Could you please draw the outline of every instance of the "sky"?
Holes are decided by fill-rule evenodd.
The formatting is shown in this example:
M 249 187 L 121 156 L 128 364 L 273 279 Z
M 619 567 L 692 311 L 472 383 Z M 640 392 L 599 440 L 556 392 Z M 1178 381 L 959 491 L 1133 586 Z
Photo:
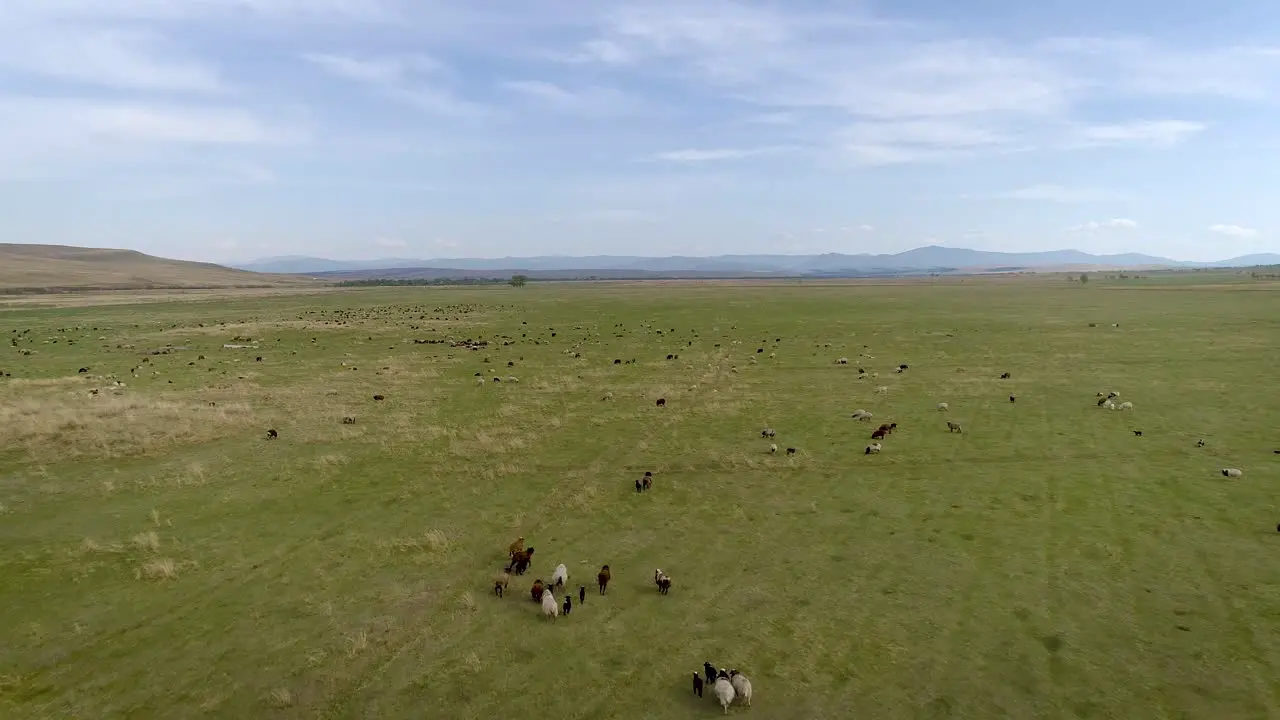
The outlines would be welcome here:
M 1280 103 L 1280 4 L 1270 0 L 1171 3 L 1153 0 L 946 0 L 848 1 L 610 0 L 0 0 L 0 241 L 130 248 L 169 257 L 230 263 L 286 254 L 348 259 L 535 256 L 897 252 L 928 244 L 1014 252 L 1071 248 L 1097 253 L 1141 252 L 1183 260 L 1215 260 L 1280 248 Z

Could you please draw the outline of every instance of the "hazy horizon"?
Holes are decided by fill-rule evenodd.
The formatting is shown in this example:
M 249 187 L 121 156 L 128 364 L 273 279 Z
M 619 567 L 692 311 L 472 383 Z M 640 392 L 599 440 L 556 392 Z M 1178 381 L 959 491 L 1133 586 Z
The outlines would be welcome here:
M 588 4 L 556 0 L 478 4 L 438 0 L 5 0 L 0 15 L 0 241 L 128 248 L 160 256 L 234 264 L 290 254 L 344 260 L 610 255 L 889 254 L 932 245 L 1011 253 L 1074 249 L 1095 254 L 1138 253 L 1200 263 L 1280 250 L 1280 208 L 1266 196 L 1280 169 L 1280 146 L 1272 130 L 1280 116 L 1280 6 L 1253 0 L 1218 6 L 1087 0 L 1060 8 L 998 0 L 977 5 L 928 0 L 895 2 L 610 0 Z

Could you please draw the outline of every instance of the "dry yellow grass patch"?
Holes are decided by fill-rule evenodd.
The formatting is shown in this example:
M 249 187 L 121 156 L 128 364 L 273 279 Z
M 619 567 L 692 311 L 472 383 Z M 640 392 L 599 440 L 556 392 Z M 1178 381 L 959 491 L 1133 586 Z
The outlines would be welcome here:
M 157 580 L 172 580 L 178 577 L 180 567 L 178 562 L 169 558 L 155 558 L 142 564 L 135 574 L 138 579 Z
M 273 707 L 280 708 L 287 708 L 293 705 L 293 697 L 291 691 L 287 688 L 282 687 L 274 689 L 269 693 L 268 700 Z
M 131 393 L 90 395 L 86 390 L 68 391 L 65 387 L 79 380 L 14 383 L 0 387 L 0 427 L 6 428 L 9 442 L 23 448 L 34 458 L 114 457 L 146 453 L 169 444 L 204 442 L 230 434 L 253 419 L 254 415 L 248 405 L 240 403 L 209 406 L 207 402 L 176 396 L 135 395 Z
M 148 531 L 135 535 L 131 540 L 131 545 L 136 549 L 145 552 L 158 552 L 160 547 L 160 542 L 158 534 L 154 531 Z

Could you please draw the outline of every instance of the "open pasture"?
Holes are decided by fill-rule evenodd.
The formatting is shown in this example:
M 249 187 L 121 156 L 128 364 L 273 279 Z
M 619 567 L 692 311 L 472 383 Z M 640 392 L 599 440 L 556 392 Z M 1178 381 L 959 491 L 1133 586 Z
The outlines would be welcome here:
M 522 288 L 401 288 L 128 305 L 0 309 L 0 718 L 497 718 L 684 718 L 722 715 L 714 699 L 693 697 L 690 676 L 706 660 L 750 675 L 756 697 L 730 714 L 761 718 L 1280 718 L 1280 408 L 1280 286 L 1262 283 L 1066 284 L 1060 279 L 844 284 L 532 285 Z M 545 622 L 528 590 L 564 562 L 576 603 L 570 616 Z M 491 593 L 508 544 L 521 534 L 538 552 L 502 600 Z M 880 422 L 898 422 L 878 455 L 863 454 Z M 1100 410 L 1094 393 L 1112 389 L 1133 411 Z M 595 594 L 595 571 L 606 562 L 614 573 L 607 597 Z M 670 595 L 656 592 L 654 568 L 672 576 Z M 656 478 L 646 494 L 633 488 L 645 470 Z M 870 424 L 849 417 L 859 407 L 875 414 Z

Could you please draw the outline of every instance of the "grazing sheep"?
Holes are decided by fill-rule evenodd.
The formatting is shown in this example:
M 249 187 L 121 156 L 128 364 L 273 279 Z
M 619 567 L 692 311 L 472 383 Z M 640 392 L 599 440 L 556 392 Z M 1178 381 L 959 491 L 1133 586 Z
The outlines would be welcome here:
M 891 423 L 880 424 L 879 430 L 885 431 L 887 433 L 891 434 L 897 427 L 897 422 Z
M 1132 431 L 1134 435 L 1138 437 L 1142 437 L 1144 433 L 1140 430 L 1135 430 L 1133 431 Z
M 655 570 L 655 583 L 661 594 L 668 594 L 672 584 L 670 577 L 668 576 L 659 569 Z
M 1131 410 L 1135 407 L 1132 402 L 1127 401 L 1122 403 L 1118 406 L 1118 410 Z
M 717 676 L 717 671 L 714 665 L 709 662 L 704 662 L 703 669 L 706 680 L 705 681 L 707 685 L 713 685 Z
M 703 680 L 697 672 L 692 672 L 693 684 L 693 693 L 700 698 L 703 697 L 703 691 L 704 685 Z
M 789 456 L 793 456 L 797 453 L 797 449 L 793 447 L 788 447 L 786 450 L 786 455 Z
M 871 421 L 873 414 L 863 409 L 858 409 L 852 416 L 853 419 L 863 421 Z
M 385 396 L 380 394 L 377 394 L 373 395 L 373 400 L 377 401 L 381 401 L 385 399 Z
M 512 383 L 519 383 L 519 379 L 517 377 L 513 376 L 508 376 L 507 378 L 507 382 Z
M 772 454 L 776 454 L 778 447 L 776 444 L 771 443 L 769 452 Z
M 656 402 L 656 406 L 659 407 L 665 407 L 666 403 L 666 402 L 665 398 L 659 398 Z
M 1102 407 L 1107 406 L 1105 405 L 1111 404 L 1109 399 L 1105 397 L 1099 397 L 1097 402 L 1097 406 Z
M 848 364 L 848 358 L 846 357 L 842 357 L 837 359 L 836 363 L 839 364 L 843 365 Z
M 1011 373 L 1007 372 L 1005 372 L 1000 375 L 1000 379 L 1010 379 L 1011 377 Z
M 611 401 L 614 397 L 613 392 L 609 391 L 602 397 L 602 401 Z
M 607 586 L 611 579 L 611 572 L 608 564 L 602 566 L 601 570 L 598 572 L 597 577 L 599 592 L 602 595 L 606 594 Z
M 566 616 L 570 614 L 572 608 L 572 604 L 571 595 L 566 595 L 564 599 L 563 605 L 562 614 Z
M 949 432 L 962 433 L 962 428 L 960 424 L 952 421 L 948 421 L 947 424 Z
M 342 420 L 342 424 L 350 425 L 355 424 L 355 418 L 351 416 L 345 416 Z
M 504 593 L 509 584 L 510 575 L 508 571 L 505 570 L 495 577 L 494 582 L 494 592 L 500 598 L 504 596 Z
M 542 594 L 541 598 L 542 610 L 545 619 L 549 619 L 554 621 L 559 616 L 560 607 L 556 600 L 554 593 L 550 590 L 545 590 Z
M 542 599 L 545 589 L 542 579 L 536 579 L 530 590 L 532 601 L 537 602 Z
M 500 377 L 495 376 L 494 378 L 493 376 L 493 382 L 496 383 L 501 383 L 502 381 Z
M 876 429 L 871 435 L 871 440 L 884 440 L 887 434 L 887 430 L 883 429 Z
M 86 367 L 82 367 L 78 369 L 78 374 L 88 373 L 90 369 Z
M 567 581 L 568 577 L 567 567 L 563 564 L 559 564 L 553 573 L 552 582 L 552 587 L 563 587 Z
M 268 429 L 267 434 L 267 439 L 274 439 L 278 438 L 278 432 L 274 429 Z
M 1224 477 L 1234 478 L 1238 478 L 1242 476 L 1242 472 L 1240 469 L 1232 468 L 1224 468 L 1220 471 Z
M 901 371 L 902 370 L 907 370 L 909 366 L 906 364 L 900 364 L 898 369 Z
M 1010 403 L 1016 403 L 1016 396 L 1014 395 L 1010 395 L 1009 398 Z
M 889 388 L 886 386 L 880 386 L 875 389 L 878 394 L 884 394 L 888 392 Z
M 880 443 L 873 443 L 867 446 L 863 454 L 875 454 L 881 452 L 882 447 Z
M 1114 399 L 1120 397 L 1120 393 L 1116 391 L 1111 391 L 1107 393 L 1107 399 Z
M 581 604 L 585 603 L 586 586 L 580 586 L 579 591 L 579 603 Z
M 531 546 L 526 550 L 518 552 L 512 555 L 511 563 L 514 573 L 521 576 L 527 569 L 531 562 L 532 556 L 535 552 L 535 548 Z
M 746 676 L 735 669 L 731 669 L 729 673 L 731 681 L 737 700 L 742 701 L 746 706 L 751 706 L 752 688 L 750 681 Z
M 937 405 L 937 411 L 949 411 L 949 404 L 945 402 L 939 402 Z
M 1203 447 L 1205 446 L 1205 442 L 1203 439 L 1199 439 L 1196 444 L 1197 447 Z M 1280 453 L 1280 451 L 1277 451 L 1277 453 Z
M 714 685 L 714 688 L 717 698 L 723 709 L 725 714 L 728 714 L 730 705 L 733 701 L 735 697 L 735 691 L 729 678 L 726 671 L 720 670 Z
M 768 438 L 772 438 L 776 436 L 776 431 L 770 428 L 766 428 L 761 431 L 761 437 Z

